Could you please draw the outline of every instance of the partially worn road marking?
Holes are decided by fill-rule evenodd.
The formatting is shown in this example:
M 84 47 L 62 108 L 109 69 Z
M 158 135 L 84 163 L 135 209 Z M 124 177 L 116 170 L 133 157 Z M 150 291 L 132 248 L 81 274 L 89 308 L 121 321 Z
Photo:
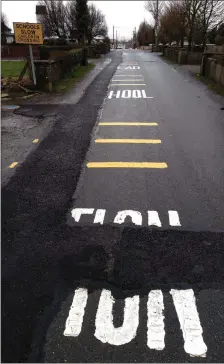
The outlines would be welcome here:
M 94 336 L 103 343 L 107 343 L 111 345 L 120 346 L 131 342 L 136 336 L 139 329 L 140 303 L 140 299 L 139 294 L 124 298 L 123 322 L 120 327 L 114 327 L 113 318 L 114 314 L 113 309 L 115 301 L 111 291 L 106 289 L 102 289 L 95 317 L 95 331 Z M 172 295 L 174 305 L 183 335 L 185 352 L 191 356 L 198 357 L 206 357 L 207 347 L 203 339 L 202 333 L 203 333 L 197 308 L 194 293 L 192 289 L 181 290 L 171 289 L 170 294 Z M 148 292 L 147 309 L 147 345 L 149 349 L 160 350 L 165 350 L 165 340 L 166 330 L 165 325 L 163 292 L 160 290 L 152 290 Z M 80 287 L 76 289 L 68 317 L 65 324 L 64 336 L 77 337 L 81 333 L 88 297 L 88 289 Z M 141 335 L 140 338 L 146 337 Z
M 162 162 L 88 162 L 87 165 L 88 168 L 152 168 L 163 169 L 168 167 L 166 163 Z
M 9 168 L 12 169 L 17 165 L 18 165 L 18 162 L 13 162 L 10 166 L 9 164 Z
M 200 322 L 199 316 L 197 310 L 195 297 L 192 289 L 182 290 L 176 290 L 172 289 L 170 292 L 173 298 L 174 305 L 176 310 L 180 325 L 183 335 L 184 343 L 184 351 L 192 356 L 206 357 L 207 347 L 203 340 L 202 334 L 203 332 Z
M 156 122 L 99 122 L 98 125 L 103 126 L 156 126 L 159 124 Z
M 35 139 L 34 138 L 33 143 L 38 143 L 39 141 L 39 139 Z
M 110 87 L 115 86 L 144 86 L 147 84 L 142 84 L 144 83 L 140 84 L 136 84 L 138 83 L 132 84 L 124 84 L 118 83 L 120 84 L 110 84 Z
M 123 143 L 140 144 L 161 144 L 161 140 L 157 139 L 97 139 L 96 138 L 95 143 Z
M 117 224 L 124 224 L 126 221 L 131 219 L 131 223 L 138 226 L 142 226 L 143 221 L 143 217 L 148 226 L 153 226 L 162 227 L 162 223 L 160 219 L 157 211 L 149 210 L 144 215 L 140 212 L 136 210 L 122 210 L 117 212 L 114 218 L 110 222 Z M 96 213 L 94 208 L 74 208 L 71 212 L 72 217 L 74 218 L 75 222 L 79 223 L 82 215 L 91 215 L 95 214 L 94 219 L 92 215 L 94 224 L 99 224 L 103 225 L 107 211 L 104 209 L 96 209 Z M 176 223 L 171 219 L 170 215 L 170 211 L 168 211 L 169 226 L 177 226 L 177 227 L 181 226 L 179 216 L 177 211 L 171 211 L 177 216 Z

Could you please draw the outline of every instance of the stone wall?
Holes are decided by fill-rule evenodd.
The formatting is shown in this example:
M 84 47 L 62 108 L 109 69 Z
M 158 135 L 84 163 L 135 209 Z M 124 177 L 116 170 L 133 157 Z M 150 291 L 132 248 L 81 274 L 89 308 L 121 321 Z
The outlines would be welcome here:
M 215 58 L 215 55 L 211 57 L 205 54 L 202 61 L 201 68 L 201 75 L 224 87 L 224 52 L 221 57 L 221 53 L 218 58 Z

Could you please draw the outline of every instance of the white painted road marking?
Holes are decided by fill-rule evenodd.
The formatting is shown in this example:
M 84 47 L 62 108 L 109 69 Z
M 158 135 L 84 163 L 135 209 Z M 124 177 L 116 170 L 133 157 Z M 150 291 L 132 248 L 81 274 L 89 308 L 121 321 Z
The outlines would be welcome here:
M 192 356 L 206 357 L 207 347 L 203 340 L 202 334 L 203 332 L 200 322 L 199 316 L 197 310 L 194 293 L 192 289 L 184 290 L 176 290 L 172 289 L 170 292 L 173 298 L 174 305 L 176 310 L 180 325 L 183 335 L 184 341 L 184 350 Z
M 176 212 L 178 211 L 170 211 L 172 210 L 168 211 L 169 217 L 170 226 L 181 226 L 178 213 Z
M 84 208 L 77 208 L 72 210 L 72 217 L 74 218 L 75 222 L 79 222 L 80 219 L 82 214 L 86 214 L 88 215 L 93 214 L 94 210 L 95 209 L 90 208 L 92 209 Z
M 95 337 L 103 343 L 107 343 L 118 346 L 126 344 L 132 341 L 136 336 L 139 323 L 139 315 L 140 297 L 137 295 L 125 298 L 124 317 L 122 326 L 115 328 L 113 322 L 113 308 L 115 301 L 110 290 L 102 289 L 95 319 Z M 202 329 L 195 301 L 194 293 L 192 289 L 182 290 L 171 289 L 170 293 L 173 297 L 173 301 L 184 339 L 184 349 L 190 356 L 205 357 L 207 351 L 207 347 L 202 336 Z M 163 294 L 161 290 L 151 290 L 148 295 L 147 308 L 147 345 L 149 349 L 162 350 L 165 348 L 165 334 Z M 84 288 L 76 288 L 72 304 L 65 325 L 64 336 L 71 336 L 76 337 L 81 333 L 88 296 L 88 291 Z
M 165 338 L 164 322 L 163 309 L 164 311 L 163 297 L 162 292 L 159 290 L 151 290 L 148 295 L 147 310 L 148 314 L 147 331 L 147 344 L 150 349 L 161 350 L 165 348 L 164 336 Z
M 119 211 L 116 216 L 114 220 L 114 224 L 115 223 L 121 224 L 125 222 L 125 219 L 130 216 L 133 224 L 141 226 L 142 224 L 142 216 L 140 212 L 131 210 L 122 210 L 124 211 Z
M 154 97 L 146 95 L 146 91 L 144 90 L 118 90 L 116 91 L 109 91 L 108 95 L 108 99 L 116 98 L 119 99 L 120 97 L 123 98 L 140 98 L 149 99 L 153 99 Z M 118 86 L 114 84 L 113 84 L 112 86 Z M 137 84 L 133 84 L 136 86 L 137 86 Z M 121 86 L 121 84 L 118 85 Z M 130 87 L 130 84 L 129 85 Z
M 73 336 L 75 337 L 79 335 L 81 331 L 82 327 L 83 319 L 88 296 L 88 290 L 84 288 L 80 288 L 75 290 L 75 292 L 72 304 L 70 309 L 68 318 L 67 318 L 64 332 L 64 336 Z
M 128 218 L 130 218 L 133 224 L 138 226 L 142 226 L 143 220 L 141 212 L 134 210 L 122 210 L 117 212 L 112 222 L 116 224 L 123 224 L 127 223 Z M 93 215 L 95 208 L 75 208 L 71 210 L 71 214 L 74 219 L 76 223 L 79 223 L 82 215 Z M 148 220 L 148 226 L 152 226 L 163 227 L 157 211 L 150 211 L 146 211 Z M 177 226 L 177 227 L 181 226 L 178 212 L 173 210 L 169 210 L 168 213 L 169 221 L 169 225 L 174 227 Z M 103 226 L 106 214 L 106 209 L 96 209 L 96 212 L 93 221 L 94 224 L 102 224 Z
M 108 343 L 112 345 L 123 345 L 130 342 L 136 335 L 139 322 L 139 296 L 129 297 L 125 299 L 124 316 L 123 325 L 117 328 L 114 327 L 113 320 L 113 306 L 115 301 L 109 290 L 103 289 L 100 299 L 96 315 L 95 326 L 95 337 L 99 340 L 104 343 Z

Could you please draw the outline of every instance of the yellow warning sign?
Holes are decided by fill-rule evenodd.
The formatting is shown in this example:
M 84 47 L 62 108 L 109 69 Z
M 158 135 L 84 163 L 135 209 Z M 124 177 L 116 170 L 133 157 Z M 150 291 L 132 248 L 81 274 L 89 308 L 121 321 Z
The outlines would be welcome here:
M 16 43 L 25 44 L 43 44 L 43 39 L 42 24 L 36 23 L 28 23 L 14 22 L 13 24 L 14 28 L 15 40 Z

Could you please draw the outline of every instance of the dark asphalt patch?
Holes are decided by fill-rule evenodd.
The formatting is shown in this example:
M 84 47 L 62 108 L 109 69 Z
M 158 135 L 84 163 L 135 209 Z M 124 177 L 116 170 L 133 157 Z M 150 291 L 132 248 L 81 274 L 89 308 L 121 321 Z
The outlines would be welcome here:
M 36 150 L 28 156 L 24 164 L 19 167 L 9 182 L 2 190 L 2 290 L 3 296 L 2 319 L 2 361 L 7 362 L 24 362 L 27 358 L 30 348 L 32 332 L 36 325 L 36 318 L 52 300 L 52 291 L 55 280 L 55 267 L 57 260 L 63 256 L 69 245 L 60 237 L 64 235 L 62 227 L 74 193 L 81 169 L 90 141 L 91 133 L 97 118 L 100 107 L 103 102 L 109 82 L 121 60 L 121 54 L 111 54 L 112 61 L 95 79 L 87 89 L 84 95 L 76 105 L 64 105 L 57 109 L 57 120 L 50 134 L 41 142 Z M 53 234 L 62 231 L 57 237 Z

